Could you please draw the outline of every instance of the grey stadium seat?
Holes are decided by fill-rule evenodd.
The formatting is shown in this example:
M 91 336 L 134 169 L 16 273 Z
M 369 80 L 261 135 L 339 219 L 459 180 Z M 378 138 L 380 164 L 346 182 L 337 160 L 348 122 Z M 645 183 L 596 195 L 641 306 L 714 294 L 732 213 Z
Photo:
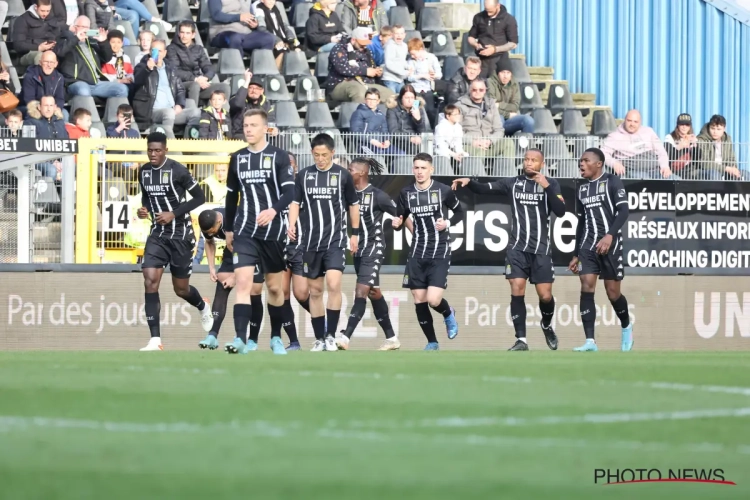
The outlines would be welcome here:
M 408 7 L 404 6 L 393 6 L 388 12 L 388 17 L 390 26 L 399 25 L 403 26 L 406 31 L 414 30 L 414 26 L 411 19 L 411 15 L 409 12 Z
M 305 119 L 305 127 L 309 129 L 318 129 L 329 128 L 334 129 L 336 126 L 333 120 L 328 104 L 324 102 L 316 102 L 318 101 L 308 103 L 307 111 Z
M 224 48 L 220 50 L 218 58 L 218 73 L 223 76 L 240 75 L 244 75 L 245 71 L 245 67 L 241 52 L 237 49 Z
M 69 100 L 70 122 L 73 123 L 73 118 L 75 110 L 81 108 L 87 109 L 91 114 L 93 123 L 101 121 L 93 96 L 74 96 Z
M 250 71 L 255 75 L 279 75 L 280 73 L 276 64 L 272 49 L 257 49 L 252 52 L 250 67 Z

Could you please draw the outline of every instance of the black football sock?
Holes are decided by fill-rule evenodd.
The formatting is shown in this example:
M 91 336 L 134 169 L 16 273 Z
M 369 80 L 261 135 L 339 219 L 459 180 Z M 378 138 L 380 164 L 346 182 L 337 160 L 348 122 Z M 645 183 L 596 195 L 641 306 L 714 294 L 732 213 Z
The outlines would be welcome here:
M 153 293 L 145 293 L 145 313 L 147 318 L 147 322 L 150 332 L 151 337 L 160 337 L 160 300 L 158 291 Z
M 512 295 L 510 303 L 511 317 L 515 331 L 515 337 L 518 339 L 526 339 L 526 321 L 527 313 L 525 303 L 525 296 L 516 296 Z
M 236 337 L 241 339 L 245 344 L 247 341 L 247 335 L 248 327 L 252 313 L 252 306 L 249 304 L 235 304 L 233 310 Z
M 303 309 L 304 309 L 309 313 L 310 313 L 309 300 L 309 298 L 306 298 L 306 299 L 302 301 L 298 301 L 298 302 Z
M 250 317 L 250 323 L 249 339 L 257 343 L 263 319 L 263 304 L 261 295 L 251 295 L 251 299 L 252 313 Z
M 437 343 L 437 340 L 434 328 L 432 315 L 431 313 L 429 304 L 425 302 L 421 303 L 415 304 L 416 313 L 419 324 L 424 334 L 427 339 L 428 343 Z
M 268 311 L 270 320 L 271 330 L 271 337 L 281 337 L 281 332 L 282 326 L 284 322 L 284 306 L 274 306 L 268 303 Z
M 580 311 L 585 335 L 587 339 L 595 339 L 595 331 L 596 309 L 593 292 L 581 292 L 580 297 Z
M 325 336 L 325 328 L 326 316 L 321 316 L 319 317 L 312 317 L 311 322 L 316 340 L 323 340 Z
M 360 322 L 366 310 L 366 298 L 355 298 L 348 320 L 347 328 L 343 334 L 350 339 L 352 335 L 357 326 Z
M 289 338 L 290 343 L 298 343 L 299 341 L 297 334 L 295 320 L 295 316 L 289 299 L 284 301 L 283 310 L 283 323 L 282 325 L 285 331 Z
M 550 326 L 554 315 L 555 309 L 555 300 L 553 296 L 549 302 L 544 302 L 540 300 L 539 304 L 539 308 L 541 313 L 542 319 L 542 326 L 546 328 Z
M 199 309 L 202 312 L 205 307 L 205 303 L 201 295 L 198 290 L 194 287 L 190 285 L 190 290 L 188 295 L 185 299 L 188 303 Z
M 620 319 L 622 328 L 627 328 L 630 324 L 629 311 L 628 304 L 627 300 L 624 295 L 620 295 L 618 299 L 614 301 L 610 301 L 618 318 Z
M 383 330 L 387 339 L 395 337 L 395 333 L 394 333 L 389 315 L 389 310 L 387 302 L 382 295 L 379 299 L 370 299 L 374 314 L 376 319 Z
M 211 332 L 208 333 L 217 338 L 226 313 L 228 298 L 232 288 L 225 288 L 222 283 L 217 282 L 216 290 L 213 303 L 212 304 L 212 312 L 214 320 Z
M 339 320 L 341 311 L 339 310 L 326 309 L 327 329 L 326 336 L 330 335 L 336 337 L 336 330 Z
M 439 313 L 445 318 L 449 317 L 451 313 L 451 311 L 450 307 L 448 303 L 445 299 L 442 299 L 438 306 L 432 308 Z

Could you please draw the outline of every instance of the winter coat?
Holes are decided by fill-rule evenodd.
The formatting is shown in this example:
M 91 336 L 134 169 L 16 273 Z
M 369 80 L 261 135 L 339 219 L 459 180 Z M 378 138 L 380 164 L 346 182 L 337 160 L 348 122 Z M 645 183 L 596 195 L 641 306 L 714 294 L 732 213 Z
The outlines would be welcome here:
M 494 72 L 488 83 L 488 93 L 490 97 L 496 100 L 499 112 L 506 120 L 510 118 L 510 113 L 519 113 L 520 97 L 520 87 L 513 77 L 507 85 L 503 85 L 496 74 Z
M 27 104 L 33 101 L 39 101 L 44 95 L 54 95 L 57 106 L 62 110 L 65 104 L 65 88 L 63 75 L 56 69 L 52 72 L 50 76 L 43 78 L 44 75 L 39 65 L 33 65 L 28 68 L 22 82 L 22 88 L 20 101 Z
M 167 53 L 165 57 L 165 63 L 169 64 L 179 79 L 184 83 L 193 82 L 197 76 L 205 76 L 210 80 L 216 75 L 215 71 L 204 48 L 194 43 L 189 46 L 185 46 L 177 36 L 167 48 Z
M 41 19 L 36 13 L 36 6 L 34 5 L 16 19 L 14 26 L 12 42 L 14 49 L 20 57 L 32 51 L 38 51 L 38 46 L 47 41 L 57 41 L 62 30 L 67 30 L 66 26 L 59 23 L 51 14 L 45 19 Z
M 474 103 L 467 94 L 458 100 L 457 105 L 460 107 L 462 116 L 462 126 L 465 137 L 484 138 L 490 139 L 494 142 L 504 136 L 504 130 L 501 118 L 496 106 L 496 100 L 485 96 L 484 103 L 486 114 L 482 116 L 482 103 Z
M 366 104 L 360 104 L 351 116 L 350 123 L 350 132 L 353 134 L 358 134 L 355 139 L 357 143 L 367 147 L 371 146 L 370 141 L 374 139 L 379 142 L 382 142 L 389 138 L 389 133 L 386 117 L 377 107 L 373 112 Z
M 336 6 L 336 10 L 341 20 L 344 31 L 349 35 L 358 25 L 358 19 L 359 11 L 354 5 L 351 0 L 344 0 Z M 378 33 L 383 26 L 389 25 L 387 14 L 380 0 L 371 0 L 370 5 L 370 17 L 372 21 L 372 28 L 373 32 Z
M 27 113 L 29 118 L 24 121 L 24 125 L 31 125 L 35 126 L 37 139 L 67 139 L 69 138 L 62 115 L 61 109 L 57 109 L 51 119 L 44 118 L 41 114 L 39 107 L 39 101 L 31 101 L 27 107 Z
M 445 100 L 446 104 L 456 104 L 462 96 L 469 96 L 469 88 L 471 83 L 467 78 L 463 68 L 455 74 L 450 80 L 449 90 L 447 92 L 446 98 Z
M 420 121 L 415 120 L 411 113 L 400 104 L 397 94 L 388 98 L 386 105 L 388 109 L 386 116 L 388 124 L 388 130 L 393 135 L 392 142 L 396 147 L 406 151 L 410 150 L 410 142 L 408 136 L 419 135 L 430 131 L 429 121 L 426 115 L 425 106 L 425 101 L 420 97 L 416 97 L 420 104 Z
M 136 66 L 134 73 L 134 88 L 136 89 L 132 99 L 132 104 L 134 115 L 134 121 L 140 125 L 150 126 L 152 119 L 152 115 L 153 107 L 155 102 L 159 79 L 158 71 L 149 69 L 147 65 L 148 57 L 144 57 Z M 164 64 L 167 74 L 167 78 L 170 83 L 170 89 L 176 105 L 178 105 L 184 108 L 186 104 L 186 93 L 185 88 L 182 82 L 177 76 L 174 69 L 170 65 L 165 62 Z
M 87 38 L 85 42 L 86 46 L 85 48 L 78 44 L 63 58 L 59 68 L 65 79 L 66 86 L 78 81 L 82 81 L 92 85 L 102 81 L 109 81 L 109 78 L 102 71 L 102 61 L 109 61 L 112 57 L 112 51 L 109 43 L 99 43 L 95 40 Z M 84 55 L 84 50 L 90 50 L 96 66 L 92 67 L 90 62 Z
M 231 138 L 240 140 L 244 140 L 243 123 L 244 112 L 253 109 L 262 109 L 267 112 L 269 122 L 276 122 L 275 111 L 275 106 L 267 100 L 265 95 L 262 95 L 258 103 L 253 103 L 247 100 L 247 87 L 240 87 L 237 92 L 230 100 L 231 134 Z
M 212 106 L 207 106 L 201 110 L 199 134 L 200 139 L 223 140 L 230 137 L 230 128 L 231 122 L 228 113 L 222 110 L 219 116 Z
M 321 47 L 331 42 L 331 37 L 344 33 L 342 23 L 338 15 L 335 11 L 327 15 L 323 10 L 319 3 L 316 3 L 310 8 L 309 17 L 306 23 L 304 44 L 304 48 L 307 56 L 311 57 L 315 55 Z
M 329 95 L 337 85 L 344 81 L 354 80 L 358 81 L 364 85 L 370 85 L 374 83 L 373 78 L 367 76 L 367 69 L 376 67 L 372 54 L 369 50 L 357 50 L 352 45 L 349 38 L 345 38 L 333 47 L 329 56 L 328 68 L 329 72 L 328 78 L 326 82 L 326 91 Z M 356 65 L 350 64 L 350 60 L 356 62 Z
M 723 175 L 726 167 L 737 167 L 736 158 L 731 136 L 725 132 L 721 139 L 721 163 L 716 163 L 716 143 L 711 136 L 709 131 L 708 124 L 705 124 L 697 137 L 698 141 L 698 153 L 699 161 L 691 164 L 699 168 L 704 171 L 715 171 Z

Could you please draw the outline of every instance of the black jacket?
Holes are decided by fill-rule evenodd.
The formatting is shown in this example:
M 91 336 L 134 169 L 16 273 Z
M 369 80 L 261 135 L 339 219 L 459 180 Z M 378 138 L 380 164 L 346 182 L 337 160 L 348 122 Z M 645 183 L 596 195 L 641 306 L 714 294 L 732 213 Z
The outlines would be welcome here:
M 34 125 L 36 129 L 36 139 L 69 139 L 64 120 L 54 116 L 49 120 L 43 117 L 39 118 L 29 118 L 24 121 L 25 124 Z
M 28 68 L 23 79 L 20 101 L 24 104 L 34 101 L 40 101 L 43 96 L 49 95 L 54 96 L 58 108 L 63 109 L 65 104 L 65 87 L 63 75 L 55 69 L 49 76 L 44 75 L 40 66 L 34 65 Z
M 445 100 L 446 104 L 454 104 L 463 96 L 469 94 L 469 89 L 470 83 L 467 79 L 463 67 L 453 76 L 449 82 L 449 88 Z
M 132 102 L 134 113 L 134 119 L 139 125 L 150 126 L 159 80 L 158 71 L 148 69 L 147 63 L 150 56 L 147 55 L 137 64 L 134 70 L 134 80 L 133 87 L 137 89 L 133 95 Z M 173 68 L 165 62 L 164 64 L 175 104 L 184 108 L 186 104 L 186 95 L 185 88 L 181 80 L 177 76 Z
M 475 38 L 484 46 L 500 46 L 510 42 L 518 44 L 518 31 L 517 22 L 513 15 L 509 14 L 505 5 L 500 5 L 500 12 L 494 19 L 490 19 L 486 11 L 483 10 L 475 15 L 473 19 L 471 28 L 468 36 Z M 504 52 L 498 55 L 502 57 L 509 57 L 509 52 Z
M 231 137 L 235 139 L 244 140 L 243 123 L 243 118 L 245 111 L 252 109 L 264 109 L 268 115 L 268 122 L 275 122 L 275 106 L 268 101 L 264 94 L 261 98 L 259 102 L 255 104 L 247 100 L 247 87 L 240 87 L 237 92 L 230 100 L 231 133 Z
M 312 57 L 324 45 L 331 43 L 331 38 L 336 35 L 345 33 L 341 21 L 335 10 L 328 17 L 323 11 L 319 4 L 316 3 L 310 10 L 308 19 L 306 23 L 304 45 L 305 52 L 308 57 Z
M 83 81 L 92 85 L 102 81 L 107 82 L 108 78 L 101 72 L 102 61 L 109 61 L 113 56 L 109 42 L 99 43 L 95 40 L 86 38 L 86 48 L 82 48 L 80 44 L 76 44 L 64 57 L 60 65 L 60 72 L 64 76 L 66 86 L 78 81 Z M 90 50 L 97 66 L 93 67 L 84 55 L 84 50 Z
M 207 106 L 201 110 L 199 137 L 200 139 L 221 140 L 230 138 L 230 127 L 231 123 L 228 113 L 222 113 L 222 118 L 220 121 L 217 117 L 212 106 Z
M 430 131 L 427 123 L 425 110 L 421 107 L 420 112 L 420 120 L 416 121 L 409 111 L 399 104 L 395 107 L 387 110 L 386 117 L 388 125 L 388 129 L 391 134 L 408 135 L 417 135 Z
M 172 43 L 167 47 L 167 54 L 164 61 L 173 68 L 174 72 L 181 81 L 185 83 L 194 81 L 197 76 L 205 76 L 210 80 L 215 76 L 215 72 L 211 63 L 203 47 L 193 43 L 188 47 L 183 44 L 176 35 Z
M 52 14 L 48 15 L 46 19 L 42 19 L 30 11 L 26 11 L 20 16 L 16 20 L 14 25 L 12 42 L 14 50 L 21 56 L 33 51 L 38 51 L 38 47 L 44 42 L 49 41 L 56 41 L 60 35 L 61 31 L 66 30 L 66 26 L 59 23 Z M 54 51 L 59 54 L 57 50 Z

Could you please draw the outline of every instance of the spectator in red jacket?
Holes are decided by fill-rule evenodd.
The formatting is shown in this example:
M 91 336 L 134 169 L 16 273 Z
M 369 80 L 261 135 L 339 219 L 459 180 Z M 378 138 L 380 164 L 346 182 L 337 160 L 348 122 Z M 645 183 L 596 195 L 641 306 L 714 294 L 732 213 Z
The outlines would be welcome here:
M 69 139 L 78 139 L 83 137 L 85 138 L 90 137 L 90 130 L 92 123 L 92 117 L 90 111 L 83 108 L 79 108 L 73 111 L 73 123 L 67 123 L 65 127 L 68 133 Z

